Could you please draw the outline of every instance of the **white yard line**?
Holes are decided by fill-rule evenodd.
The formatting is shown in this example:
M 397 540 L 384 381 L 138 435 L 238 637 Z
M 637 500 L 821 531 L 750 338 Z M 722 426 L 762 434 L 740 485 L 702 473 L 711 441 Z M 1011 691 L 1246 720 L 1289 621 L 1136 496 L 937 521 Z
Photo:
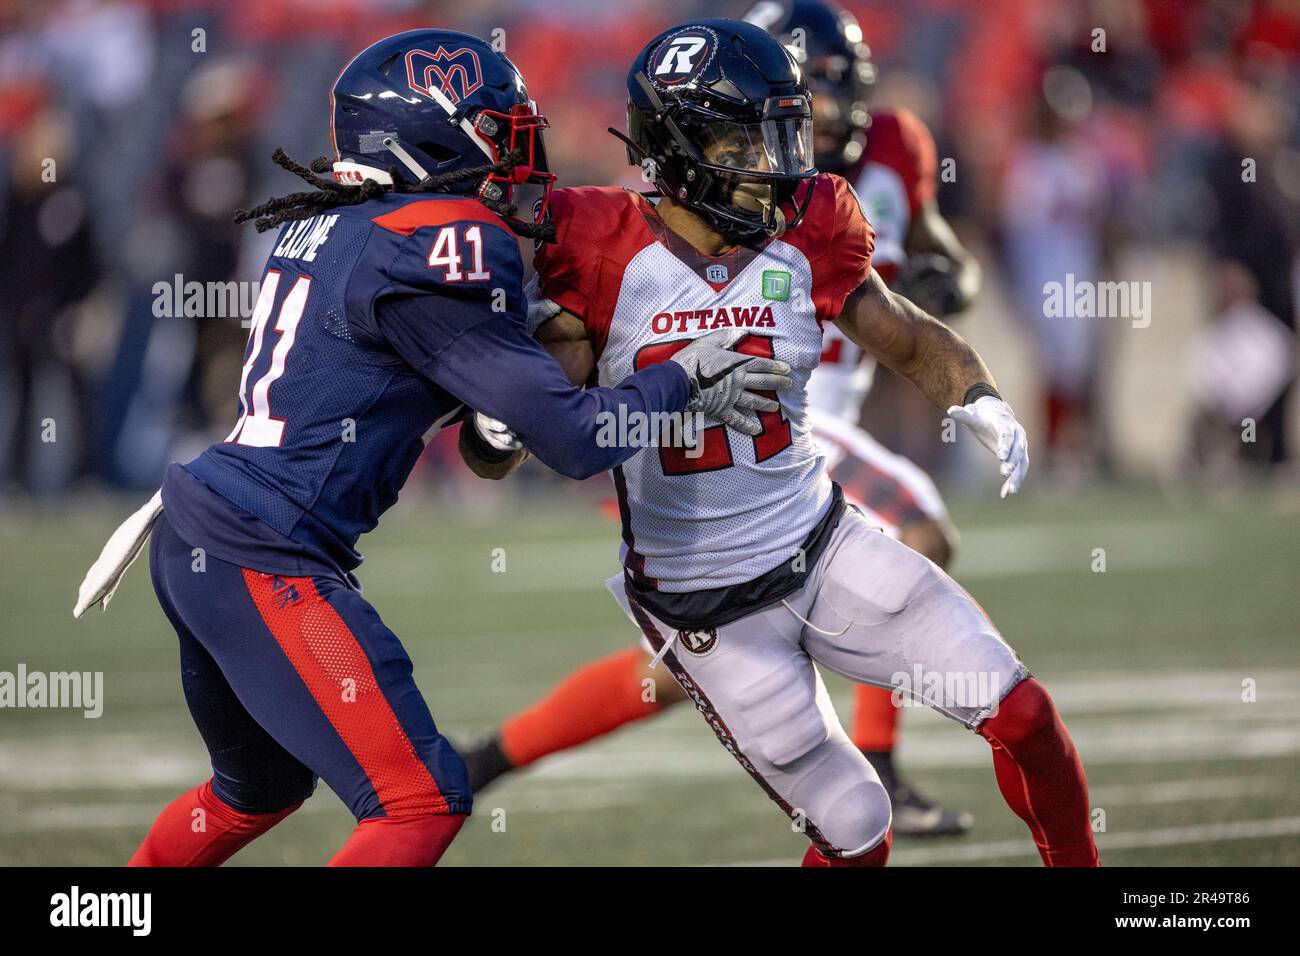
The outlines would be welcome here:
M 1090 788 L 1089 797 L 1092 805 L 1102 807 L 1154 805 L 1222 800 L 1257 794 L 1272 794 L 1289 787 L 1288 781 L 1276 777 L 1260 776 L 1239 776 L 1222 778 L 1175 780 L 1141 784 L 1113 784 Z
M 1261 759 L 1300 753 L 1300 670 L 1255 671 L 1260 700 L 1250 704 L 1240 702 L 1239 675 L 1232 671 L 1197 671 L 1166 673 L 1099 672 L 1053 679 L 1052 688 L 1089 766 L 1165 763 L 1213 759 Z M 181 786 L 203 778 L 209 770 L 199 742 L 166 734 L 84 734 L 0 739 L 0 793 L 54 790 L 107 789 L 116 791 Z M 620 780 L 722 778 L 737 770 L 685 704 L 670 716 L 631 728 L 594 745 L 547 759 L 528 775 L 535 786 L 580 781 L 585 785 Z M 918 707 L 905 716 L 907 724 L 900 753 L 907 766 L 919 770 L 988 767 L 988 750 L 981 739 Z M 850 713 L 851 701 L 843 695 L 836 701 L 842 714 Z
M 1191 845 L 1273 838 L 1300 834 L 1300 817 L 1284 817 L 1275 819 L 1192 825 L 1151 830 L 1100 834 L 1096 837 L 1103 863 L 1107 853 L 1122 850 Z M 890 865 L 960 864 L 1006 859 L 1022 859 L 1027 862 L 1036 862 L 1040 858 L 1027 835 L 1023 840 L 1010 840 L 928 847 L 895 848 L 890 855 Z M 730 866 L 791 866 L 798 862 L 790 858 L 744 861 L 726 864 Z
M 1161 764 L 1203 761 L 1209 759 L 1253 760 L 1300 754 L 1300 728 L 1289 726 L 1226 730 L 1210 720 L 1185 724 L 1134 721 L 1100 727 L 1080 726 L 1071 730 L 1088 767 Z M 637 778 L 681 781 L 696 778 L 720 778 L 738 772 L 731 761 L 701 726 L 698 740 L 687 745 L 685 733 L 677 738 L 677 746 L 660 746 L 648 741 L 605 741 L 592 749 L 560 754 L 539 764 L 529 777 L 538 783 L 581 780 L 606 781 Z M 942 734 L 905 734 L 901 753 L 905 766 L 913 770 L 983 768 L 990 766 L 988 747 L 980 738 L 956 730 Z
M 148 826 L 166 805 L 165 800 L 152 803 L 132 803 L 77 805 L 55 807 L 46 809 L 0 814 L 0 834 L 28 834 L 41 832 L 95 829 L 124 829 Z

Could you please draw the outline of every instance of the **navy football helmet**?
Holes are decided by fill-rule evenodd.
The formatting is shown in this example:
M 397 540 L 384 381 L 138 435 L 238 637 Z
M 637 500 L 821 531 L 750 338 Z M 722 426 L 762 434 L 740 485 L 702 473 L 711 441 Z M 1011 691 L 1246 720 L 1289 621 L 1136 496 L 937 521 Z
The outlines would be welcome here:
M 653 39 L 635 59 L 628 77 L 628 162 L 642 166 L 661 192 L 701 216 L 723 235 L 738 241 L 779 234 L 801 222 L 813 190 L 806 190 L 801 205 L 794 204 L 798 185 L 814 177 L 810 94 L 799 67 L 779 42 L 753 24 L 724 19 L 699 19 L 673 28 Z
M 507 174 L 495 172 L 480 180 L 465 180 L 466 191 L 476 190 L 488 200 L 510 202 L 513 185 L 531 183 L 542 186 L 543 196 L 535 217 L 541 222 L 554 178 L 547 166 L 542 131 L 548 124 L 529 97 L 521 74 L 505 56 L 474 36 L 449 30 L 426 29 L 404 32 L 379 41 L 362 51 L 344 68 L 331 90 L 331 139 L 335 151 L 334 178 L 339 183 L 358 184 L 369 178 L 383 185 L 393 184 L 393 173 L 412 186 L 428 178 L 501 163 L 512 152 L 518 158 Z
M 876 71 L 860 26 L 851 13 L 825 0 L 761 0 L 744 16 L 747 21 L 762 27 L 779 39 L 803 69 L 814 96 L 816 159 L 819 169 L 837 173 L 845 171 L 862 155 L 870 122 L 870 100 L 876 79 Z

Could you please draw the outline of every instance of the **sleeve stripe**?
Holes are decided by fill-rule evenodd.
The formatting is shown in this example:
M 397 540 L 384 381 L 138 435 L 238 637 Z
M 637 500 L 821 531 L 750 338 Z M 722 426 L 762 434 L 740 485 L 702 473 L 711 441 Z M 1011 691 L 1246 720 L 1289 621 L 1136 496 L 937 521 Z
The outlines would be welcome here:
M 453 199 L 449 200 L 429 200 L 412 202 L 396 210 L 373 218 L 375 224 L 394 233 L 409 236 L 420 228 L 464 221 L 477 221 L 506 228 L 501 218 L 473 199 Z

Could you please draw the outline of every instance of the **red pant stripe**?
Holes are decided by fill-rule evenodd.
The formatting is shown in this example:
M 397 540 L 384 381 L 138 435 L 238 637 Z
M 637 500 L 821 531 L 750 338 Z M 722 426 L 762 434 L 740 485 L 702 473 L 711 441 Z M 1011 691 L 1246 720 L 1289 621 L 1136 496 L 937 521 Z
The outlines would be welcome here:
M 319 593 L 310 577 L 279 577 L 243 569 L 247 589 L 262 618 L 320 708 L 369 779 L 389 816 L 448 812 L 448 806 L 428 768 L 420 758 L 380 688 L 364 649 L 336 610 Z M 294 591 L 298 600 L 284 600 Z

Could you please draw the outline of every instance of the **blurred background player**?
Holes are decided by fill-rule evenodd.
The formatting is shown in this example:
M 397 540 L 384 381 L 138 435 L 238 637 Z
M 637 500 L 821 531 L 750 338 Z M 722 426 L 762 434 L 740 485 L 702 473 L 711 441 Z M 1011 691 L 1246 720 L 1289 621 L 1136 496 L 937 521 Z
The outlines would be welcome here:
M 849 13 L 821 0 L 797 0 L 791 3 L 760 2 L 745 17 L 779 38 L 800 65 L 813 93 L 815 159 L 818 170 L 844 176 L 853 186 L 877 236 L 873 262 L 883 281 L 935 316 L 948 316 L 966 309 L 979 290 L 980 270 L 937 208 L 936 146 L 924 124 L 909 110 L 868 111 L 876 73 L 858 23 Z M 946 570 L 954 553 L 955 536 L 937 487 L 918 466 L 885 448 L 857 425 L 876 365 L 832 323 L 824 324 L 822 361 L 808 383 L 812 425 L 834 480 L 873 523 Z M 652 715 L 685 698 L 678 685 L 659 669 L 649 670 L 644 652 L 632 647 L 578 668 L 535 705 L 503 722 L 498 732 L 465 754 L 475 791 L 502 774 Z M 893 802 L 897 835 L 950 835 L 968 831 L 971 815 L 946 809 L 923 796 L 900 775 L 894 759 L 900 710 L 887 689 L 861 685 L 856 688 L 850 736 L 876 769 Z M 654 682 L 653 696 L 643 692 L 647 680 Z

